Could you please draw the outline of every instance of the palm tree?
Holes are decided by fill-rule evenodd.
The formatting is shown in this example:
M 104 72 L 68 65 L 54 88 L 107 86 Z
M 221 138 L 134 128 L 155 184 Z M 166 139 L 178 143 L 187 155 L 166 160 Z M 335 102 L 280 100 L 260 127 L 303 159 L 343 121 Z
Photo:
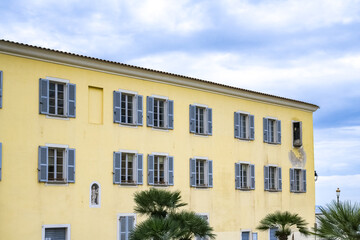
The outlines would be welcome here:
M 213 229 L 209 226 L 208 222 L 198 215 L 191 211 L 178 211 L 179 208 L 188 205 L 181 201 L 181 196 L 179 191 L 172 192 L 153 188 L 148 190 L 135 193 L 134 197 L 135 205 L 134 211 L 149 218 L 138 225 L 131 234 L 129 239 L 133 240 L 191 240 L 194 236 L 203 237 L 214 239 L 215 235 L 212 233 Z
M 315 234 L 322 238 L 332 240 L 360 240 L 360 205 L 356 203 L 352 204 L 350 201 L 340 202 L 332 201 L 331 203 L 326 205 L 326 207 L 318 207 L 323 215 L 317 216 L 319 224 Z
M 291 228 L 294 226 L 298 227 L 299 232 L 306 236 L 310 234 L 306 226 L 307 224 L 305 220 L 297 214 L 293 214 L 287 211 L 283 212 L 278 211 L 267 215 L 260 221 L 260 225 L 256 228 L 259 230 L 264 231 L 268 230 L 272 228 L 276 228 L 275 236 L 280 240 L 287 240 L 288 238 L 291 234 L 292 230 Z

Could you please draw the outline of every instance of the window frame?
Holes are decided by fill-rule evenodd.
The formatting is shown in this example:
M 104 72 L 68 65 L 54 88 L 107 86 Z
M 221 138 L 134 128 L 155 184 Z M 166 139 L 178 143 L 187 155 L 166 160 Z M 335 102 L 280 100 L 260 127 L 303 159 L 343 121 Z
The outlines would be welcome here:
M 147 96 L 147 104 L 146 111 L 147 125 L 148 127 L 152 127 L 154 129 L 166 130 L 170 130 L 174 129 L 174 101 L 169 99 L 170 98 L 162 96 L 156 95 L 150 95 L 152 96 Z M 158 102 L 163 102 L 163 111 L 161 114 L 163 117 L 163 126 L 159 126 L 159 124 L 155 125 L 155 116 L 161 117 L 159 111 L 155 112 L 155 104 L 156 100 Z
M 45 232 L 47 228 L 64 228 L 66 229 L 65 240 L 71 240 L 71 225 L 69 224 L 44 224 L 46 225 L 42 225 L 42 240 L 46 240 L 45 236 Z
M 265 166 L 264 167 L 264 190 L 270 192 L 281 192 L 282 190 L 282 168 L 276 165 L 272 165 L 270 164 Z M 275 187 L 274 188 L 270 188 L 270 169 L 274 169 L 275 170 L 274 177 L 274 183 Z M 269 172 L 266 172 L 267 171 Z
M 151 152 L 153 153 L 149 154 L 148 155 L 148 185 L 159 186 L 173 186 L 174 184 L 174 157 L 169 155 L 168 153 Z M 162 182 L 155 181 L 155 164 L 156 166 L 155 161 L 160 157 L 164 158 L 164 181 Z M 158 163 L 158 167 L 157 171 L 159 171 L 159 165 Z M 160 173 L 158 173 L 158 177 L 160 177 Z M 152 164 L 151 166 L 151 162 L 152 160 Z
M 144 163 L 143 154 L 138 153 L 138 152 L 139 151 L 119 149 L 121 150 L 115 151 L 113 153 L 113 184 L 114 184 L 122 186 L 131 186 L 142 185 L 143 183 L 143 179 Z M 133 170 L 132 169 L 133 175 L 133 182 L 127 182 L 129 181 L 123 182 L 122 179 L 122 172 L 123 168 L 122 163 L 123 154 L 130 155 L 134 155 Z M 116 168 L 116 154 L 120 154 L 120 168 Z M 119 182 L 115 179 L 116 177 L 116 173 L 117 169 L 119 172 L 119 178 L 120 176 Z M 128 168 L 125 167 L 125 172 L 127 173 L 128 172 Z M 139 181 L 139 174 L 141 174 L 141 181 Z M 139 166 L 139 161 L 141 161 L 141 166 Z
M 281 138 L 282 133 L 281 128 L 281 120 L 276 119 L 278 118 L 270 117 L 264 117 L 263 120 L 263 128 L 264 142 L 270 144 L 280 145 L 282 136 Z M 270 122 L 273 127 L 273 128 L 271 131 Z
M 240 240 L 243 240 L 242 234 L 245 233 L 249 233 L 249 240 L 252 240 L 252 233 L 251 229 L 241 229 L 240 236 Z
M 290 168 L 290 172 L 289 176 L 290 182 L 290 192 L 295 193 L 306 193 L 307 191 L 307 175 L 306 177 L 307 172 L 306 169 L 302 168 Z M 299 175 L 299 185 L 297 185 L 295 177 L 296 173 L 296 171 Z M 298 186 L 298 189 L 295 188 Z
M 234 112 L 234 137 L 240 140 L 244 140 L 251 141 L 255 140 L 255 118 L 253 114 L 252 116 L 249 112 L 237 111 L 238 112 Z M 242 118 L 245 117 L 245 124 L 243 123 Z M 244 134 L 244 128 L 245 130 L 245 137 Z
M 213 186 L 213 161 L 205 157 L 192 157 L 194 158 L 190 158 L 190 185 L 191 187 L 200 188 L 212 188 Z M 198 184 L 197 176 L 202 174 L 200 173 L 202 172 L 197 172 L 198 166 L 197 168 L 198 162 L 205 162 L 204 171 L 203 176 L 204 174 L 204 184 L 200 185 L 201 184 Z M 192 166 L 192 161 L 194 161 L 195 166 Z M 192 182 L 193 180 L 194 184 Z
M 250 163 L 251 162 L 237 162 L 239 163 L 235 163 L 235 189 L 240 190 L 246 191 L 249 190 L 254 190 L 255 188 L 255 165 Z M 246 169 L 246 186 L 244 186 L 243 182 L 244 176 L 243 178 L 243 173 L 242 168 L 245 167 Z
M 292 121 L 292 144 L 294 148 L 298 148 L 303 146 L 302 125 L 302 121 Z M 300 134 L 299 139 L 295 139 L 295 127 L 294 125 L 298 123 L 299 125 L 299 130 L 300 128 L 299 133 L 300 131 L 299 136 Z M 299 140 L 299 142 L 297 142 L 295 141 Z
M 203 218 L 207 217 L 206 218 L 206 220 L 210 226 L 210 222 L 209 213 L 197 213 L 195 214 Z M 195 235 L 195 240 L 208 240 L 208 238 L 203 238 L 196 236 Z
M 127 90 L 121 89 L 116 90 L 118 91 L 113 91 L 113 122 L 118 124 L 122 126 L 128 126 L 132 127 L 141 126 L 143 125 L 143 96 L 138 94 L 138 92 Z M 123 118 L 122 113 L 124 108 L 122 106 L 122 99 L 123 95 L 132 97 L 132 110 L 131 108 L 132 114 L 132 121 L 131 123 L 127 121 L 123 121 Z M 125 112 L 128 112 L 128 105 L 126 104 L 125 108 Z
M 192 133 L 196 135 L 205 136 L 211 136 L 213 132 L 213 123 L 212 108 L 210 108 L 206 105 L 194 103 L 189 105 L 189 112 L 190 126 L 189 124 L 190 133 Z M 202 108 L 203 112 L 203 119 L 200 119 L 200 115 L 199 112 Z M 203 131 L 200 131 L 201 127 L 201 121 L 203 126 Z
M 121 234 L 120 229 L 121 231 L 121 225 L 120 218 L 123 217 L 134 217 L 133 228 L 134 229 L 135 229 L 137 220 L 137 217 L 135 213 L 120 213 L 118 214 L 117 215 L 117 240 L 124 240 L 122 239 L 121 238 Z M 128 232 L 128 235 L 130 235 L 130 232 Z

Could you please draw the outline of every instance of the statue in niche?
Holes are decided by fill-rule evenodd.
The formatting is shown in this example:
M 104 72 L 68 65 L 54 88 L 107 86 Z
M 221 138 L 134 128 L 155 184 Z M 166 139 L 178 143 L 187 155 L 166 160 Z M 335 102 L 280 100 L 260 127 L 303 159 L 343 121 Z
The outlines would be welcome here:
M 99 203 L 99 187 L 98 185 L 94 183 L 91 188 L 91 205 L 98 205 Z

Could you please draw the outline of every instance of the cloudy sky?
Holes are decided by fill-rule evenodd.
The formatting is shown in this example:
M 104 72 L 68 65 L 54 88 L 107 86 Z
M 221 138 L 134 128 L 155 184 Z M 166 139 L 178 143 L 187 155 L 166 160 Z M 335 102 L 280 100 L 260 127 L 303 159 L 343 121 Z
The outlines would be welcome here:
M 107 0 L 97 1 L 75 0 L 2 0 L 0 4 L 0 38 L 135 65 L 203 79 L 313 103 L 321 107 L 314 115 L 315 161 L 316 170 L 320 176 L 316 184 L 316 203 L 322 205 L 336 198 L 335 189 L 340 186 L 342 200 L 360 201 L 360 8 L 360 0 L 224 0 L 220 1 L 204 0 Z

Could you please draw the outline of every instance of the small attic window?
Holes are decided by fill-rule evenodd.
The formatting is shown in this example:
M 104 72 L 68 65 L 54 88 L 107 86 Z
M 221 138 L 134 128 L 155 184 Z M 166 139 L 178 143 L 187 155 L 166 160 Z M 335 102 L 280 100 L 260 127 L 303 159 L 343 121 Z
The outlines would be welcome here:
M 301 147 L 302 145 L 302 122 L 293 122 L 293 146 L 296 147 Z

